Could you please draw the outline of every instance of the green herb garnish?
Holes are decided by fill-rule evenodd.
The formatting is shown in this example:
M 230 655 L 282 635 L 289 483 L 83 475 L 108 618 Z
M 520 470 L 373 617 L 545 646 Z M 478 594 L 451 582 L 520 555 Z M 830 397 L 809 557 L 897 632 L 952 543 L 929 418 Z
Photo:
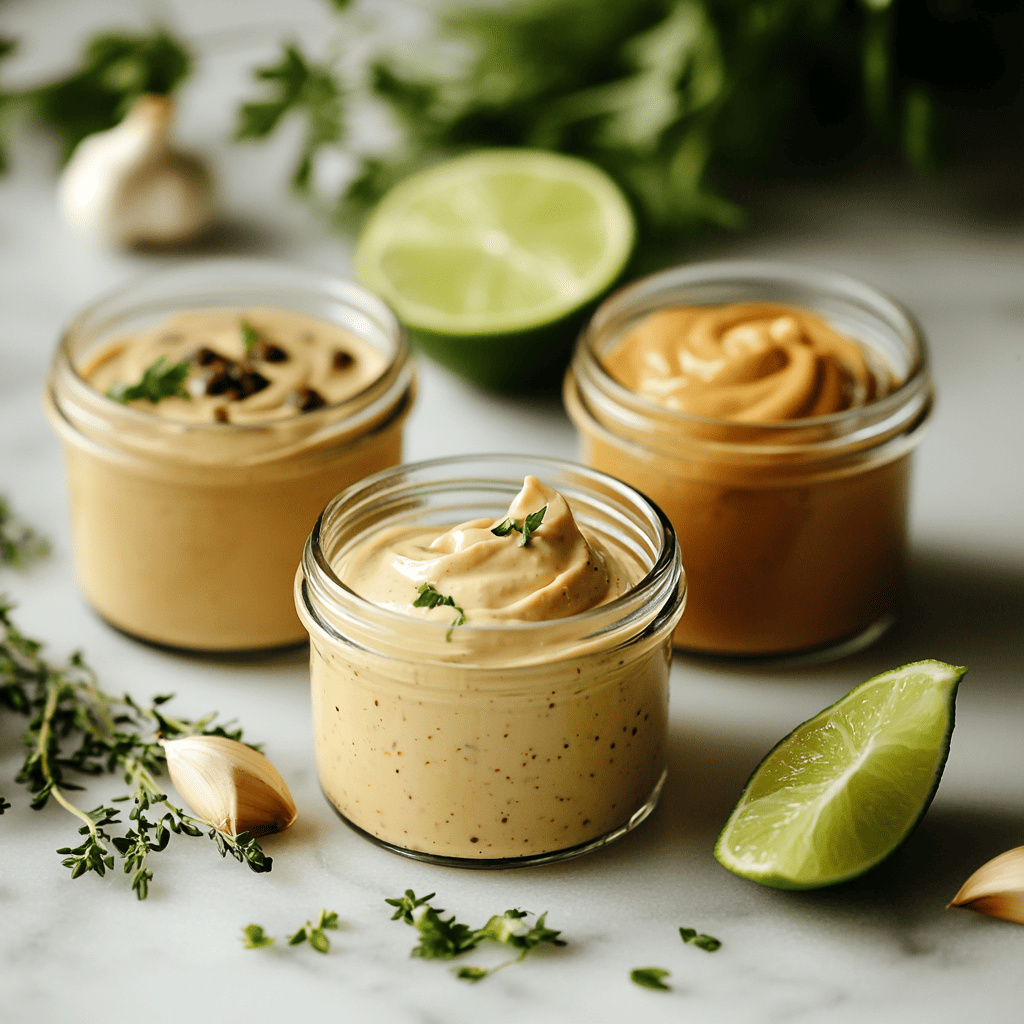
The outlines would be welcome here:
M 154 696 L 150 707 L 141 706 L 129 695 L 114 697 L 100 689 L 95 674 L 78 652 L 63 666 L 54 665 L 41 657 L 41 643 L 21 635 L 8 616 L 13 606 L 0 595 L 0 707 L 30 717 L 22 740 L 29 751 L 16 779 L 32 793 L 31 808 L 40 810 L 52 799 L 79 821 L 80 845 L 57 849 L 74 879 L 91 871 L 101 876 L 114 867 L 117 854 L 139 900 L 146 898 L 153 875 L 149 857 L 166 848 L 172 834 L 200 837 L 206 830 L 222 857 L 229 855 L 258 873 L 271 871 L 272 862 L 249 832 L 234 835 L 171 804 L 157 781 L 167 762 L 158 738 L 199 734 L 241 739 L 241 732 L 213 724 L 214 714 L 194 722 L 169 716 L 163 708 L 172 695 Z M 132 790 L 111 800 L 111 804 L 130 802 L 129 825 L 121 835 L 112 834 L 112 826 L 122 825 L 120 808 L 103 804 L 87 812 L 72 802 L 67 794 L 82 787 L 66 778 L 71 772 L 81 776 L 121 775 Z
M 289 938 L 288 946 L 296 946 L 308 941 L 311 947 L 319 953 L 326 954 L 330 948 L 330 943 L 325 933 L 326 930 L 338 930 L 338 914 L 322 908 L 315 924 L 307 920 L 304 926 Z
M 183 385 L 190 373 L 191 365 L 187 360 L 172 365 L 168 363 L 166 356 L 161 355 L 148 367 L 144 371 L 142 377 L 136 384 L 130 385 L 115 381 L 106 392 L 107 397 L 124 404 L 141 399 L 147 400 L 155 404 L 166 398 L 179 397 L 190 401 L 191 396 Z
M 272 946 L 275 941 L 274 937 L 266 935 L 262 926 L 255 924 L 249 924 L 242 929 L 243 933 L 243 944 L 245 948 L 250 949 L 266 948 Z
M 13 513 L 5 500 L 0 497 L 0 565 L 9 565 L 20 569 L 34 561 L 45 556 L 49 551 L 49 543 L 34 531 L 32 527 L 18 519 Z
M 402 920 L 419 931 L 421 938 L 410 954 L 424 959 L 451 959 L 475 948 L 483 941 L 497 942 L 519 951 L 517 955 L 493 968 L 467 967 L 456 968 L 453 972 L 458 979 L 474 983 L 503 968 L 521 961 L 530 950 L 543 943 L 563 947 L 565 942 L 558 938 L 560 932 L 546 927 L 546 912 L 538 917 L 532 928 L 523 923 L 529 912 L 513 908 L 500 915 L 493 915 L 482 928 L 474 929 L 456 921 L 454 915 L 446 920 L 441 917 L 444 911 L 429 904 L 435 893 L 418 899 L 413 890 L 406 890 L 404 896 L 384 901 L 397 909 L 391 920 Z
M 683 927 L 679 927 L 679 932 L 683 942 L 687 944 L 695 946 L 708 952 L 714 952 L 718 950 L 722 944 L 720 940 L 705 934 L 698 933 L 695 929 Z
M 253 349 L 260 340 L 260 334 L 249 322 L 243 319 L 240 323 L 241 338 L 244 349 L 247 356 L 251 355 Z
M 492 534 L 500 537 L 505 536 L 514 531 L 518 532 L 522 535 L 518 546 L 523 547 L 527 546 L 532 535 L 542 523 L 548 507 L 546 504 L 544 507 L 537 511 L 528 515 L 524 520 L 514 519 L 509 516 L 491 530 Z
M 451 642 L 454 628 L 466 622 L 466 618 L 464 610 L 456 604 L 450 596 L 442 596 L 431 583 L 423 583 L 417 589 L 418 596 L 413 602 L 413 607 L 424 607 L 432 609 L 438 606 L 450 606 L 460 613 L 458 617 L 453 621 L 446 634 L 446 641 Z
M 630 978 L 632 982 L 642 987 L 657 990 L 670 991 L 671 987 L 662 980 L 671 973 L 664 969 L 650 967 L 633 969 L 630 973 Z

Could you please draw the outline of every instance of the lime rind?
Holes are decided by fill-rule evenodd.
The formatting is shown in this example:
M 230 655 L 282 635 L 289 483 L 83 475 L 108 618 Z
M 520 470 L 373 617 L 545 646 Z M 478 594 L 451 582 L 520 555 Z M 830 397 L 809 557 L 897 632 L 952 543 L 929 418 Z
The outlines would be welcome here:
M 857 877 L 889 856 L 912 832 L 930 804 L 941 777 L 954 724 L 956 690 L 966 670 L 936 661 L 922 661 L 885 672 L 864 682 L 834 704 L 796 728 L 773 748 L 753 773 L 716 842 L 715 856 L 724 867 L 740 876 L 778 889 L 806 889 L 831 885 Z
M 409 327 L 443 335 L 484 336 L 533 329 L 558 321 L 606 291 L 624 269 L 635 243 L 635 223 L 627 200 L 612 179 L 596 166 L 572 157 L 539 150 L 499 149 L 473 152 L 414 175 L 391 190 L 370 216 L 355 253 L 357 273 L 363 284 L 383 297 Z

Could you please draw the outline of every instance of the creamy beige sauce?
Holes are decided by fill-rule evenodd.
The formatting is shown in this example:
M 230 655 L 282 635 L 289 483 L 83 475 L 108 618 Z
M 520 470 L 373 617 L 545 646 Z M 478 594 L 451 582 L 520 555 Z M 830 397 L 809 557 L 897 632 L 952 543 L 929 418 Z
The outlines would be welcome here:
M 214 422 L 219 419 L 240 424 L 270 421 L 302 414 L 299 404 L 310 388 L 328 405 L 338 404 L 358 393 L 380 376 L 386 365 L 386 358 L 368 342 L 338 326 L 291 311 L 268 308 L 224 309 L 182 312 L 150 329 L 109 341 L 89 359 L 81 374 L 98 390 L 105 392 L 115 383 L 136 384 L 146 369 L 162 356 L 170 366 L 186 360 L 192 366 L 185 386 L 191 398 L 168 397 L 156 403 L 142 398 L 130 403 L 136 408 L 156 416 L 182 422 Z M 254 393 L 236 399 L 230 389 L 219 394 L 206 394 L 211 371 L 194 358 L 202 348 L 224 358 L 236 373 L 254 372 L 267 383 Z M 276 346 L 287 358 L 249 358 L 243 339 L 243 323 L 254 329 L 263 345 Z
M 628 389 L 683 413 L 750 423 L 778 422 L 828 414 L 867 404 L 888 389 L 887 374 L 870 364 L 862 347 L 830 326 L 824 319 L 807 309 L 770 303 L 745 303 L 722 306 L 665 308 L 646 316 L 603 360 L 604 369 Z
M 78 581 L 89 603 L 110 622 L 136 636 L 177 647 L 202 650 L 251 650 L 301 642 L 306 636 L 291 599 L 294 576 L 308 534 L 325 504 L 344 487 L 401 461 L 402 426 L 408 395 L 396 399 L 403 408 L 387 410 L 357 430 L 330 432 L 345 423 L 348 406 L 336 404 L 362 391 L 385 371 L 388 359 L 368 342 L 334 325 L 285 309 L 185 311 L 150 329 L 102 343 L 79 372 L 101 393 L 115 381 L 133 384 L 160 355 L 173 365 L 206 347 L 246 374 L 251 366 L 269 383 L 247 398 L 205 394 L 204 366 L 194 363 L 187 384 L 194 397 L 131 402 L 149 422 L 125 425 L 122 407 L 110 403 L 109 422 L 98 414 L 74 430 L 56 407 L 49 408 L 51 420 L 64 438 Z M 283 349 L 286 359 L 246 361 L 240 324 L 243 317 L 266 343 Z M 302 388 L 315 389 L 325 402 L 316 412 L 301 412 L 289 397 Z M 259 430 L 237 431 L 219 425 L 225 418 L 229 424 L 266 423 Z M 127 431 L 136 443 L 126 458 L 117 448 Z M 178 431 L 178 422 L 201 429 Z
M 547 505 L 544 521 L 523 548 L 518 533 L 498 538 L 490 532 L 501 520 L 472 521 L 446 530 L 386 532 L 369 538 L 337 566 L 342 579 L 360 595 L 386 608 L 448 624 L 455 613 L 451 607 L 415 608 L 416 588 L 427 581 L 464 608 L 467 623 L 455 628 L 448 661 L 422 656 L 411 639 L 406 658 L 378 655 L 363 643 L 339 644 L 303 614 L 310 635 L 313 712 L 318 772 L 325 793 L 346 818 L 378 838 L 403 848 L 451 857 L 487 860 L 533 856 L 585 844 L 621 828 L 655 793 L 664 771 L 671 625 L 625 648 L 596 648 L 578 631 L 576 645 L 560 645 L 546 661 L 516 665 L 528 640 L 519 626 L 540 620 L 564 620 L 625 593 L 644 575 L 637 564 L 580 530 L 562 496 L 530 476 L 508 512 L 519 520 Z M 465 664 L 458 633 L 482 625 L 499 628 L 509 664 Z
M 415 607 L 419 587 L 428 583 L 463 609 L 469 622 L 481 624 L 503 621 L 543 621 L 567 617 L 623 595 L 637 578 L 630 579 L 628 569 L 595 538 L 588 538 L 581 532 L 563 496 L 530 475 L 509 509 L 508 516 L 523 523 L 528 516 L 546 508 L 542 524 L 531 534 L 527 545 L 522 545 L 523 534 L 515 529 L 501 537 L 492 532 L 503 520 L 473 520 L 445 530 L 399 530 L 386 533 L 358 549 L 337 567 L 340 579 L 356 593 L 379 606 L 409 614 L 446 621 L 452 618 L 452 606 Z

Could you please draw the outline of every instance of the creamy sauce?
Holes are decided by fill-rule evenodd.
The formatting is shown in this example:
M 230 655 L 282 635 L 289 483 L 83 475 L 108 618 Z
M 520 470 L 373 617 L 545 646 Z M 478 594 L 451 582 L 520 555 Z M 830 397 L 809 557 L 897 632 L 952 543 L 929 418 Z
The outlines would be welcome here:
M 647 445 L 644 420 L 636 420 L 636 436 L 623 445 L 609 431 L 593 429 L 594 420 L 570 394 L 568 407 L 581 432 L 583 462 L 640 488 L 663 508 L 677 530 L 688 586 L 688 606 L 674 634 L 677 646 L 703 652 L 756 655 L 805 650 L 855 635 L 894 612 L 905 561 L 908 463 L 906 457 L 871 467 L 835 468 L 823 461 L 802 462 L 799 439 L 784 439 L 793 447 L 759 456 L 755 446 L 730 450 L 733 437 L 750 438 L 756 424 L 786 423 L 866 406 L 889 392 L 899 382 L 872 347 L 845 336 L 812 311 L 789 306 L 754 302 L 710 307 L 670 307 L 648 314 L 600 360 L 610 376 L 631 391 L 687 416 L 712 418 L 711 423 L 679 416 L 679 423 L 658 419 L 658 430 L 676 428 L 678 447 Z
M 863 348 L 807 309 L 767 303 L 746 303 L 723 306 L 666 308 L 646 316 L 602 362 L 606 370 L 625 387 L 676 410 L 693 415 L 751 423 L 777 422 L 829 414 L 867 404 L 889 388 L 888 376 L 870 365 Z
M 335 325 L 291 311 L 266 308 L 239 310 L 188 311 L 175 315 L 154 328 L 110 341 L 88 361 L 81 374 L 99 391 L 106 392 L 114 383 L 135 384 L 155 361 L 164 356 L 169 366 L 187 360 L 192 366 L 185 386 L 191 398 L 168 397 L 156 403 L 141 398 L 131 403 L 135 408 L 156 416 L 182 422 L 208 422 L 257 423 L 295 416 L 303 411 L 300 403 L 313 391 L 324 405 L 335 405 L 355 395 L 379 377 L 386 365 L 386 358 L 367 341 Z M 197 356 L 202 349 L 222 358 L 239 378 L 247 371 L 260 390 L 239 398 L 230 378 L 222 374 L 220 393 L 207 394 L 216 364 L 202 365 Z M 261 345 L 277 347 L 268 357 L 247 355 L 243 337 L 243 324 L 255 330 Z
M 383 408 L 376 420 L 345 430 L 349 406 L 340 403 L 364 390 L 386 370 L 388 360 L 375 347 L 341 328 L 286 309 L 181 311 L 156 327 L 103 342 L 78 371 L 102 394 L 116 381 L 133 385 L 160 355 L 171 365 L 208 348 L 221 363 L 193 361 L 186 385 L 193 397 L 131 402 L 147 421 L 125 424 L 122 407 L 101 400 L 96 414 L 70 426 L 61 409 L 50 408 L 51 420 L 62 435 L 70 490 L 77 574 L 86 599 L 108 621 L 134 635 L 163 644 L 198 650 L 249 650 L 298 643 L 306 638 L 292 601 L 293 578 L 306 537 L 326 503 L 346 486 L 401 461 L 402 426 L 408 395 L 396 398 L 399 410 Z M 246 398 L 229 391 L 206 395 L 212 367 L 232 385 L 245 374 L 257 373 L 268 383 Z M 241 331 L 242 319 L 257 331 L 272 357 L 247 359 Z M 297 406 L 292 395 L 308 396 L 314 389 L 325 404 L 307 412 Z M 234 430 L 220 423 L 235 425 L 264 424 L 259 429 Z
M 542 523 L 523 546 L 523 534 L 515 529 L 500 537 L 491 532 L 502 520 L 474 520 L 445 530 L 388 532 L 355 552 L 338 567 L 339 577 L 356 593 L 379 606 L 440 621 L 452 619 L 452 606 L 415 607 L 418 588 L 427 583 L 464 610 L 469 622 L 479 624 L 507 621 L 543 621 L 567 617 L 620 596 L 638 579 L 595 538 L 584 537 L 563 497 L 530 475 L 509 509 L 508 516 L 519 521 L 546 508 Z
M 578 527 L 562 495 L 529 476 L 508 512 L 519 521 L 547 505 L 543 521 L 523 547 L 518 531 L 499 538 L 491 532 L 502 520 L 475 520 L 442 531 L 387 530 L 368 538 L 335 567 L 343 580 L 364 598 L 391 610 L 448 624 L 456 613 L 451 606 L 414 607 L 419 586 L 429 582 L 465 610 L 466 624 L 457 626 L 445 660 L 423 655 L 411 638 L 404 658 L 374 654 L 372 639 L 339 645 L 299 608 L 311 636 L 312 697 L 318 771 L 325 794 L 345 817 L 381 840 L 403 848 L 442 856 L 483 860 L 536 856 L 585 844 L 623 827 L 655 795 L 664 770 L 671 624 L 627 647 L 597 648 L 578 629 L 576 645 L 559 645 L 547 659 L 517 665 L 525 642 L 522 624 L 556 619 L 570 624 L 573 615 L 615 599 L 636 584 L 643 574 L 638 565 Z M 484 624 L 506 651 L 507 664 L 465 664 L 460 636 Z

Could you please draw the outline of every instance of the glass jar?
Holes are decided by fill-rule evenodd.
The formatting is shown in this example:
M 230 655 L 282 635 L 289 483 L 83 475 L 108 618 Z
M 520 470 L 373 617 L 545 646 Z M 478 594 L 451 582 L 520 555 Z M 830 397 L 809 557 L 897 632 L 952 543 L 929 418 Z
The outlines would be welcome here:
M 407 339 L 384 303 L 354 284 L 299 268 L 259 261 L 211 259 L 155 274 L 103 297 L 80 313 L 66 330 L 51 365 L 43 399 L 49 419 L 62 440 L 68 481 L 75 564 L 81 591 L 96 611 L 114 626 L 144 640 L 196 651 L 237 651 L 271 648 L 303 641 L 306 634 L 295 613 L 291 585 L 307 535 L 322 507 L 340 489 L 401 460 L 402 426 L 415 395 L 415 376 Z M 113 400 L 87 382 L 83 366 L 115 338 L 159 325 L 176 313 L 255 307 L 300 314 L 341 327 L 375 347 L 386 359 L 385 369 L 362 391 L 339 403 L 261 423 L 179 422 Z
M 313 718 L 317 767 L 325 795 L 348 824 L 378 844 L 409 857 L 457 866 L 503 867 L 565 859 L 602 846 L 640 824 L 656 804 L 664 779 L 671 635 L 684 606 L 685 585 L 674 533 L 664 514 L 630 487 L 591 470 L 554 460 L 512 454 L 444 459 L 399 467 L 350 488 L 328 504 L 311 534 L 296 581 L 296 607 L 310 635 Z M 373 605 L 342 584 L 333 568 L 348 552 L 399 526 L 444 529 L 473 518 L 501 519 L 529 473 L 564 495 L 580 527 L 639 566 L 643 576 L 623 597 L 563 619 L 486 625 L 468 622 L 455 628 Z
M 677 532 L 690 590 L 687 614 L 674 633 L 677 647 L 704 653 L 758 657 L 816 651 L 814 656 L 837 655 L 870 643 L 895 620 L 905 568 L 907 511 L 912 452 L 932 409 L 933 395 L 923 335 L 905 309 L 868 285 L 837 274 L 771 262 L 721 262 L 680 267 L 645 278 L 613 294 L 597 311 L 580 338 L 563 389 L 568 412 L 579 432 L 582 462 L 636 486 L 665 509 Z M 841 412 L 783 422 L 747 423 L 689 415 L 628 390 L 607 372 L 602 361 L 646 315 L 666 307 L 722 305 L 749 301 L 782 303 L 812 310 L 887 366 L 898 385 L 880 399 Z

